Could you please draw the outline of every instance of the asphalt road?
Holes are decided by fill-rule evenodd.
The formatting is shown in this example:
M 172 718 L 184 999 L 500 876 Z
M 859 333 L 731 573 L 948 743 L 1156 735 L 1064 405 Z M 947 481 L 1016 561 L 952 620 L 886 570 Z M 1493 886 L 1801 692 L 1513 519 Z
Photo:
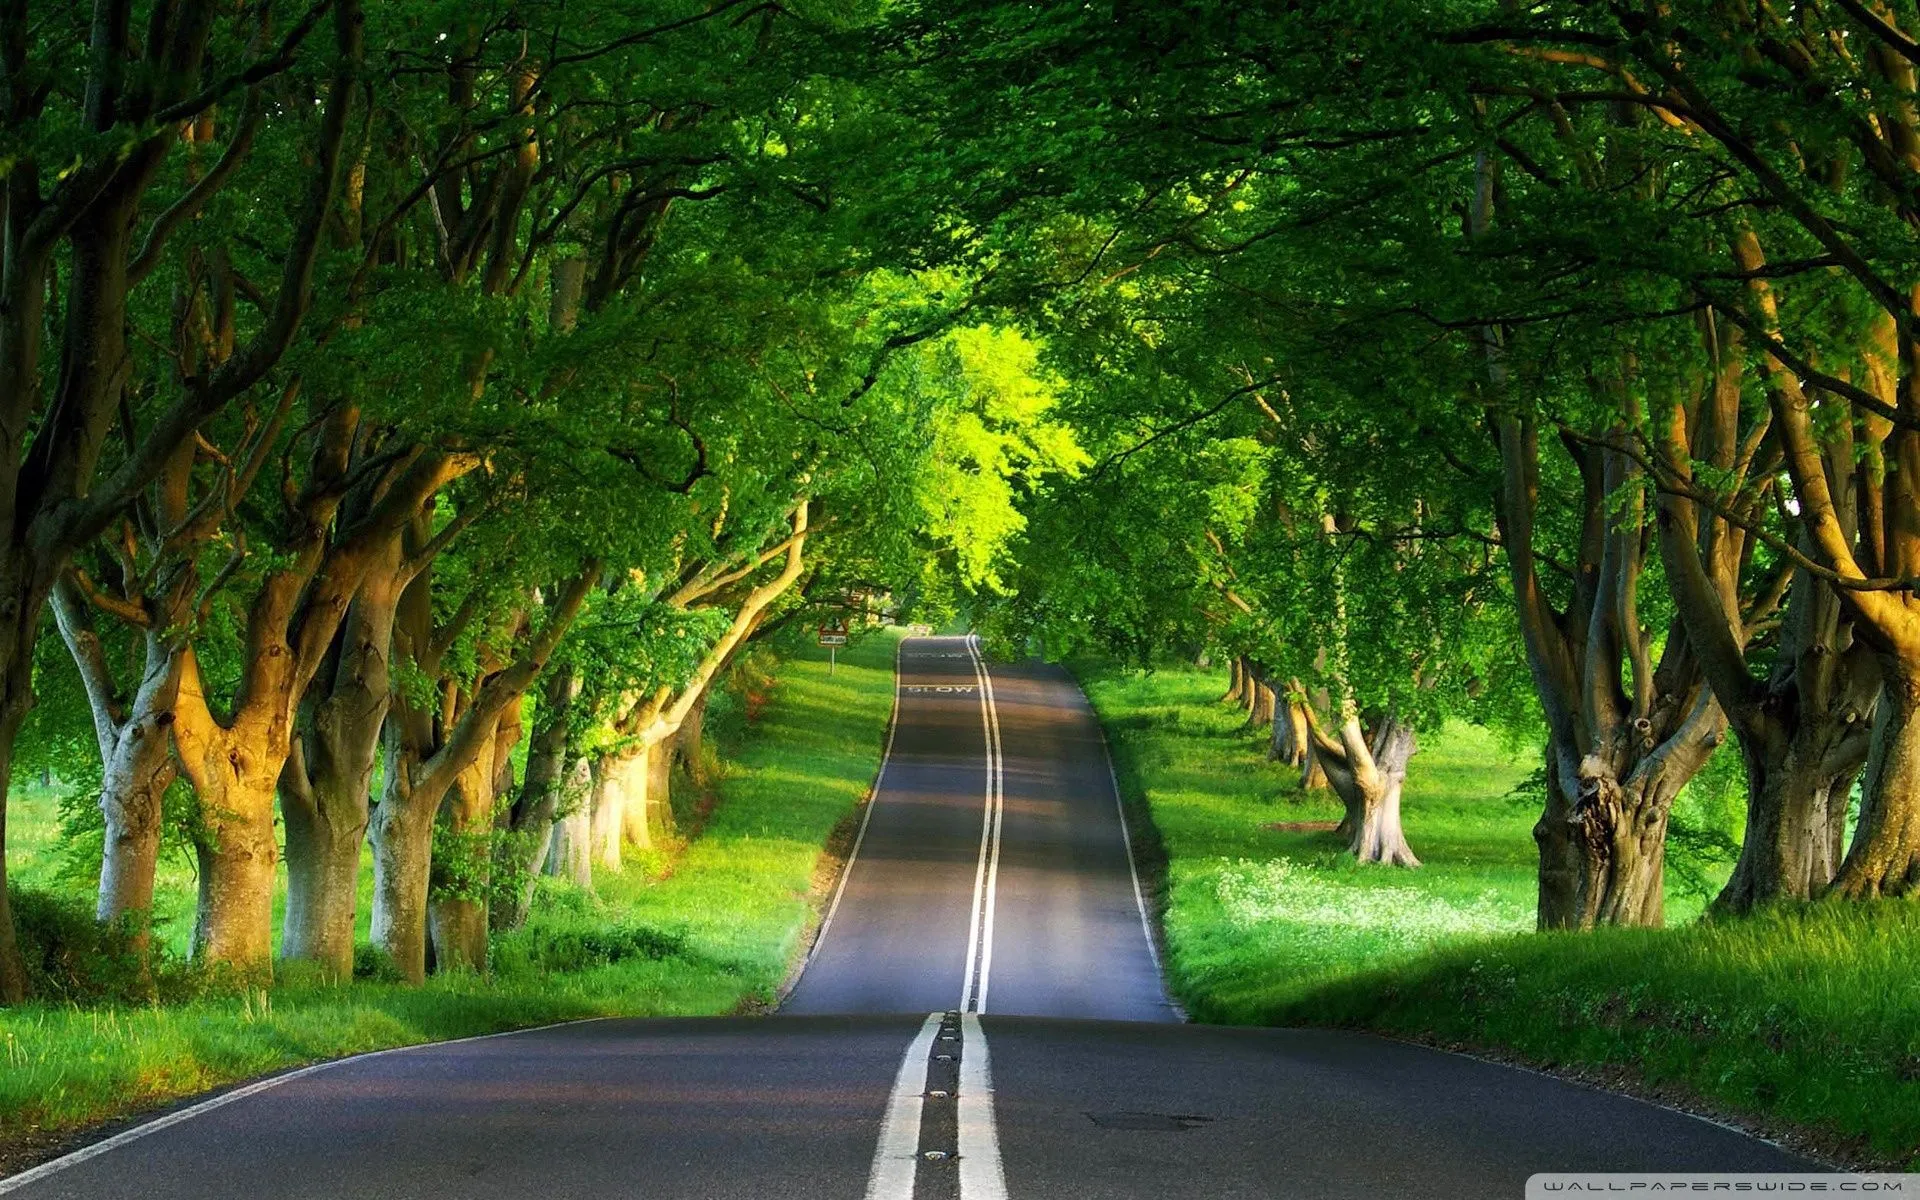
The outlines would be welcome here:
M 1175 1023 L 1145 930 L 1103 745 L 1077 687 L 1056 668 L 983 666 L 967 638 L 914 638 L 903 644 L 896 728 L 875 801 L 813 957 L 779 1017 L 597 1022 L 364 1056 L 187 1109 L 0 1184 L 16 1198 L 484 1200 L 655 1197 L 997 1200 L 1001 1197 L 1519 1197 L 1527 1175 L 1540 1170 L 1805 1170 L 1808 1164 L 1765 1143 L 1679 1113 L 1525 1072 L 1360 1035 L 1316 1031 L 1223 1029 Z

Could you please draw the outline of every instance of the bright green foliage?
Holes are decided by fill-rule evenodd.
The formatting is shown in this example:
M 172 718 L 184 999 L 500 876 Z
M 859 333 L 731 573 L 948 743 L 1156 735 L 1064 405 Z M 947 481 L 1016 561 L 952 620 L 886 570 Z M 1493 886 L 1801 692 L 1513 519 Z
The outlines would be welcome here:
M 1050 475 L 1071 475 L 1087 462 L 1071 430 L 1056 415 L 1059 383 L 1041 365 L 1038 347 L 1015 330 L 982 326 L 955 331 L 926 350 L 916 383 L 935 392 L 931 455 L 920 492 L 925 535 L 952 554 L 954 573 L 963 586 L 1002 595 L 1008 588 L 1000 573 L 1012 542 L 1027 524 L 1019 503 Z

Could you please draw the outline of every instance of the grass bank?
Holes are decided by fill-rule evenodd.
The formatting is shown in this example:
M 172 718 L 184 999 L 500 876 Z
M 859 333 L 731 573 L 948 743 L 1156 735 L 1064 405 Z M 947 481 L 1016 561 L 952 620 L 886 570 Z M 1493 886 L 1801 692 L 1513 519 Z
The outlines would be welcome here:
M 1088 667 L 1080 674 L 1108 732 L 1125 792 L 1150 810 L 1166 859 L 1161 894 L 1170 986 L 1197 1021 L 1357 1027 L 1516 1059 L 1729 1116 L 1840 1161 L 1920 1170 L 1920 906 L 1894 903 L 1863 910 L 1820 905 L 1745 921 L 1698 921 L 1705 891 L 1718 881 L 1712 868 L 1669 871 L 1668 928 L 1551 936 L 1534 933 L 1533 802 L 1510 794 L 1531 772 L 1532 760 L 1479 729 L 1457 725 L 1426 739 L 1411 768 L 1404 802 L 1407 837 L 1424 868 L 1410 871 L 1355 865 L 1324 826 L 1340 815 L 1330 795 L 1302 793 L 1217 699 L 1226 687 L 1222 673 L 1175 669 L 1147 675 Z
M 0 1172 L 21 1167 L 90 1126 L 243 1079 L 306 1063 L 377 1049 L 588 1017 L 719 1014 L 771 1001 L 815 916 L 814 875 L 829 837 L 863 797 L 877 767 L 891 703 L 894 636 L 870 638 L 845 653 L 831 678 L 824 654 L 802 653 L 780 664 L 770 701 L 751 724 L 741 715 L 712 722 L 719 755 L 716 802 L 697 836 L 675 856 L 597 877 L 594 893 L 547 888 L 527 929 L 495 939 L 493 974 L 444 977 L 417 988 L 363 980 L 341 987 L 301 981 L 286 971 L 275 988 L 150 1006 L 32 1004 L 0 1012 Z M 18 847 L 23 876 L 39 881 L 53 876 L 31 844 Z M 52 822 L 40 813 L 21 823 L 45 832 Z M 50 855 L 54 842 L 43 835 L 36 850 Z

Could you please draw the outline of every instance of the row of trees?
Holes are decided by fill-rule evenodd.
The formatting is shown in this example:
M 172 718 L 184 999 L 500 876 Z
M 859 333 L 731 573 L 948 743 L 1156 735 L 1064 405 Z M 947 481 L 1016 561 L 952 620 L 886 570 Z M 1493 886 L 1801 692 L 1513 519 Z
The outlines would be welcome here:
M 938 603 L 964 585 L 987 621 L 1057 652 L 1093 642 L 1144 658 L 1210 644 L 1244 663 L 1282 756 L 1340 790 L 1356 855 L 1411 865 L 1396 798 L 1418 731 L 1456 712 L 1544 729 L 1540 923 L 1656 923 L 1672 800 L 1730 734 L 1747 767 L 1749 826 L 1725 908 L 1821 894 L 1903 895 L 1920 882 L 1920 504 L 1920 107 L 1915 12 L 1889 0 L 1510 3 L 1506 0 L 842 7 L 713 3 L 115 0 L 0 10 L 7 136 L 0 256 L 0 782 L 28 766 L 99 784 L 99 916 L 140 940 L 167 831 L 192 842 L 200 883 L 194 953 L 248 973 L 271 963 L 273 870 L 284 840 L 289 892 L 280 953 L 349 970 L 356 871 L 372 845 L 376 942 L 405 975 L 484 962 L 488 925 L 524 915 L 536 865 L 577 878 L 664 833 L 666 777 L 727 660 L 754 638 L 858 583 Z M 26 985 L 0 886 L 0 999 Z M 997 312 L 1040 337 L 975 327 Z
M 1392 811 L 1414 730 L 1455 712 L 1545 725 L 1539 919 L 1543 928 L 1660 922 L 1666 825 L 1675 797 L 1730 734 L 1745 765 L 1749 811 L 1743 851 L 1719 905 L 1735 912 L 1782 898 L 1904 896 L 1920 885 L 1920 562 L 1920 125 L 1920 21 L 1910 3 L 1864 0 L 1563 3 L 940 5 L 903 24 L 893 54 L 923 82 L 923 118 L 967 134 L 939 171 L 996 262 L 1017 262 L 1094 463 L 1077 484 L 1034 502 L 1016 601 L 994 614 L 1012 636 L 1128 649 L 1142 659 L 1207 643 L 1238 657 L 1273 698 L 1282 755 L 1310 748 L 1347 803 L 1354 851 L 1363 858 L 1412 864 Z
M 851 219 L 873 91 L 852 73 L 842 15 L 726 0 L 709 4 L 106 1 L 10 4 L 0 16 L 9 144 L 0 212 L 0 473 L 0 784 L 30 766 L 86 791 L 100 845 L 97 915 L 145 952 L 162 844 L 184 837 L 197 863 L 194 958 L 256 979 L 272 967 L 276 863 L 287 867 L 279 954 L 340 978 L 353 970 L 357 878 L 372 853 L 374 942 L 404 977 L 485 964 L 489 929 L 524 920 L 540 869 L 581 881 L 670 832 L 666 779 L 676 754 L 695 763 L 708 691 L 744 646 L 806 612 L 829 612 L 857 587 L 911 592 L 942 561 L 975 576 L 1016 524 L 1007 479 L 1046 455 L 1043 407 L 1005 396 L 1004 360 L 963 326 L 974 300 Z M 20 1000 L 28 981 L 0 885 L 0 1001 Z

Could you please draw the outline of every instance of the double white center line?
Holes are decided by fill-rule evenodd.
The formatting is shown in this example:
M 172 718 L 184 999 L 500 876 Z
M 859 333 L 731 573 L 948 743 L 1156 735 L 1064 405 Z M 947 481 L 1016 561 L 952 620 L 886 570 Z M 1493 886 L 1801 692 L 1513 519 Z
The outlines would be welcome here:
M 991 676 L 980 653 L 977 637 L 968 637 L 965 648 L 979 684 L 987 762 L 985 800 L 960 1007 L 954 1014 L 930 1013 L 908 1047 L 898 1071 L 883 1122 L 866 1193 L 867 1200 L 913 1200 L 920 1163 L 956 1162 L 959 1200 L 1005 1200 L 1007 1194 L 995 1122 L 989 1051 L 978 1014 L 984 1012 L 992 965 L 996 892 L 1004 807 L 1004 772 L 1001 738 Z M 938 1146 L 921 1147 L 924 1114 L 929 1101 L 954 1104 L 952 1152 Z M 952 1088 L 934 1089 L 934 1074 L 952 1060 L 957 1049 L 958 1075 Z
M 865 1200 L 914 1200 L 920 1165 L 932 1165 L 930 1189 L 934 1195 L 953 1195 L 955 1185 L 945 1173 L 956 1169 L 959 1200 L 1006 1200 L 1007 1193 L 994 1112 L 989 1049 L 978 1015 L 972 1012 L 930 1013 L 909 1046 L 896 1075 L 870 1172 Z M 933 1113 L 930 1132 L 926 1131 L 929 1105 L 951 1106 L 950 1113 Z
M 979 684 L 986 749 L 986 790 L 980 846 L 969 929 L 969 935 L 960 1012 L 984 1012 L 992 964 L 996 891 L 1004 807 L 1004 770 L 999 723 L 991 676 L 979 652 L 977 636 L 969 636 L 966 647 Z

